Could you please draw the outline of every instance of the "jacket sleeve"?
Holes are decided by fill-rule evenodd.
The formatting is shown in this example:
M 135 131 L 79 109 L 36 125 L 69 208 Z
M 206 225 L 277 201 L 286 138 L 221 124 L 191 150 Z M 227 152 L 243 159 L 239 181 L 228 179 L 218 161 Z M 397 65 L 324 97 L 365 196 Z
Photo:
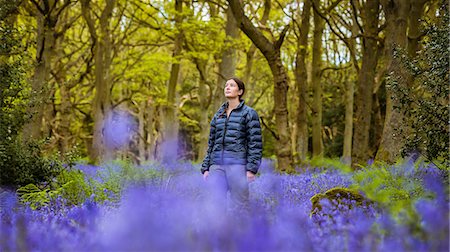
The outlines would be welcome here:
M 213 147 L 215 143 L 216 123 L 215 117 L 214 116 L 210 124 L 210 132 L 208 142 L 208 148 L 202 164 L 201 170 L 202 174 L 206 171 L 208 171 L 210 166 L 211 166 L 211 153 L 213 149 Z
M 255 110 L 251 109 L 247 116 L 246 124 L 247 144 L 247 161 L 246 170 L 252 172 L 256 174 L 258 170 L 261 163 L 262 153 L 262 139 L 261 128 L 258 114 Z

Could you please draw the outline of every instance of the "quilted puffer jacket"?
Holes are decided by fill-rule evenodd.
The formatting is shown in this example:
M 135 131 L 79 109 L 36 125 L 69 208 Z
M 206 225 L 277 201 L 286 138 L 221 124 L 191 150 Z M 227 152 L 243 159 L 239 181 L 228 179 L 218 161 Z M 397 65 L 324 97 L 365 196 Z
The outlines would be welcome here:
M 225 165 L 236 164 L 245 165 L 247 170 L 256 174 L 260 166 L 262 155 L 262 139 L 260 121 L 257 113 L 253 108 L 246 106 L 242 100 L 236 109 L 232 110 L 227 119 L 226 110 L 228 106 L 228 102 L 224 103 L 215 114 L 210 124 L 210 131 L 208 143 L 208 149 L 202 165 L 201 172 L 203 173 L 208 170 L 211 165 Z

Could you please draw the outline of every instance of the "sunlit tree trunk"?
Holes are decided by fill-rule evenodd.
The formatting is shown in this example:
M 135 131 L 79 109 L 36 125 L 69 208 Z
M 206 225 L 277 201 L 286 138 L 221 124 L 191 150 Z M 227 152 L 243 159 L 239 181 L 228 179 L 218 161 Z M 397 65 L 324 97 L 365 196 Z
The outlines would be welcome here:
M 312 156 L 322 156 L 323 154 L 322 124 L 322 92 L 321 75 L 320 77 L 322 62 L 322 36 L 324 28 L 324 21 L 317 12 L 314 12 L 313 18 L 314 20 L 313 46 L 312 59 L 312 83 L 311 83 L 313 91 L 312 116 Z M 320 7 L 320 0 L 313 0 L 316 7 Z
M 239 0 L 228 0 L 229 5 L 240 28 L 252 41 L 265 57 L 270 67 L 274 81 L 274 94 L 275 118 L 278 138 L 277 157 L 278 165 L 277 169 L 281 171 L 291 172 L 293 171 L 292 162 L 292 154 L 289 124 L 288 121 L 287 96 L 288 88 L 288 78 L 287 73 L 282 63 L 280 49 L 287 31 L 288 26 L 282 31 L 279 39 L 273 43 L 268 40 L 252 23 L 247 16 L 245 16 L 243 8 Z
M 373 102 L 372 99 L 374 87 L 375 77 L 378 59 L 378 47 L 377 43 L 379 12 L 379 0 L 374 0 L 372 1 L 365 1 L 363 8 L 363 21 L 364 33 L 362 47 L 363 52 L 361 69 L 358 75 L 358 87 L 356 104 L 355 123 L 353 141 L 353 156 L 352 160 L 354 164 L 365 164 L 371 156 L 369 145 L 369 132 L 371 123 L 372 107 Z
M 297 135 L 296 140 L 296 151 L 298 154 L 298 158 L 300 162 L 306 159 L 308 148 L 308 136 L 307 109 L 307 102 L 308 78 L 306 61 L 308 50 L 308 36 L 310 28 L 311 4 L 310 0 L 304 0 L 303 10 L 301 16 L 301 22 L 299 32 L 299 36 L 297 39 L 298 47 L 296 56 L 295 75 L 298 99 L 298 106 L 296 118 Z
M 105 118 L 111 109 L 111 76 L 110 72 L 112 57 L 112 42 L 110 27 L 111 17 L 117 0 L 107 0 L 105 7 L 102 11 L 99 21 L 99 31 L 97 31 L 95 19 L 93 19 L 89 4 L 90 4 L 90 0 L 82 0 L 82 14 L 88 26 L 93 45 L 93 50 L 95 62 L 95 88 L 96 90 L 93 103 L 93 113 L 94 127 L 92 147 L 89 156 L 92 161 L 101 161 L 112 158 L 110 152 L 105 144 L 105 140 L 103 135 Z
M 395 47 L 406 49 L 407 43 L 407 38 L 406 34 L 407 30 L 407 16 L 409 12 L 410 0 L 381 0 L 386 20 L 386 39 L 385 37 L 386 60 L 388 67 L 387 73 L 398 75 L 401 75 L 401 62 L 393 56 Z M 399 156 L 404 143 L 404 135 L 406 130 L 404 122 L 404 116 L 402 112 L 396 109 L 400 104 L 395 94 L 390 88 L 386 88 L 386 114 L 384 123 L 382 139 L 376 157 L 377 160 L 381 160 L 389 162 L 395 162 L 396 158 Z M 405 83 L 400 80 L 399 85 L 404 88 Z

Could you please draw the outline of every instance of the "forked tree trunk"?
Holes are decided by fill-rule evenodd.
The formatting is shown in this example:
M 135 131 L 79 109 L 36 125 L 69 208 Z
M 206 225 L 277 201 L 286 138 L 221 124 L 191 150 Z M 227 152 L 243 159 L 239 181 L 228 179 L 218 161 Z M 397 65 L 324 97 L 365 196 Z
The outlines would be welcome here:
M 110 22 L 113 11 L 116 4 L 116 0 L 107 0 L 106 5 L 101 14 L 99 22 L 99 30 L 98 32 L 95 26 L 95 21 L 92 17 L 92 14 L 89 5 L 89 0 L 82 0 L 82 14 L 87 23 L 94 48 L 95 70 L 95 88 L 96 90 L 93 103 L 93 113 L 94 127 L 92 148 L 89 154 L 90 159 L 95 162 L 106 160 L 112 158 L 110 153 L 107 148 L 103 134 L 104 130 L 104 122 L 106 117 L 111 111 L 111 79 L 110 70 L 112 59 L 112 47 L 110 27 Z
M 56 26 L 58 17 L 55 13 L 59 10 L 56 7 L 55 0 L 32 1 L 36 8 L 35 12 L 37 24 L 37 32 L 36 63 L 31 81 L 32 90 L 33 94 L 34 106 L 28 108 L 28 113 L 32 115 L 31 120 L 24 125 L 23 132 L 23 138 L 25 141 L 33 139 L 38 139 L 43 137 L 43 132 L 47 125 L 43 125 L 44 114 L 46 105 L 49 101 L 50 92 L 50 88 L 48 84 L 50 78 L 51 62 L 54 57 L 55 49 Z
M 277 169 L 280 171 L 293 172 L 290 132 L 288 120 L 287 98 L 288 86 L 288 77 L 284 66 L 282 65 L 280 49 L 287 31 L 287 26 L 282 32 L 279 39 L 274 43 L 270 42 L 252 23 L 247 16 L 245 16 L 243 9 L 239 0 L 228 0 L 229 5 L 240 28 L 252 41 L 265 57 L 271 69 L 274 81 L 274 96 L 275 116 L 278 139 L 277 157 L 278 165 Z

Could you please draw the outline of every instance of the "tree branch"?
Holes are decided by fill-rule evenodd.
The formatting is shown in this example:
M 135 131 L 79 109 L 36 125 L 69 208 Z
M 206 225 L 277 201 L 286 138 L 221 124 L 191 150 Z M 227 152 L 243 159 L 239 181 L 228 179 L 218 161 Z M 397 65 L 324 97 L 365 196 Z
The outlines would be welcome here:
M 264 120 L 264 117 L 260 117 L 261 121 L 263 125 L 273 136 L 276 140 L 280 140 L 277 134 L 269 127 L 267 125 Z
M 279 50 L 281 47 L 288 30 L 289 30 L 290 26 L 290 24 L 289 24 L 285 26 L 282 31 L 278 40 L 275 42 L 274 47 L 277 50 Z
M 44 10 L 40 7 L 39 2 L 38 4 L 35 0 L 31 0 L 31 1 L 42 15 L 44 15 Z
M 237 23 L 241 29 L 260 50 L 266 57 L 275 50 L 273 44 L 262 34 L 260 30 L 255 27 L 251 22 L 249 18 L 244 14 L 243 8 L 239 0 L 227 0 L 235 18 Z
M 349 49 L 351 58 L 354 63 L 355 68 L 358 73 L 360 71 L 359 67 L 357 63 L 357 60 L 354 54 L 352 53 L 351 48 L 352 48 L 348 41 L 348 38 L 344 37 L 341 35 L 342 33 L 338 27 L 339 33 L 333 28 L 333 26 L 328 18 L 319 10 L 318 6 L 315 5 L 314 1 L 312 1 L 312 6 L 315 12 L 316 13 L 323 19 L 324 19 L 330 28 L 330 29 L 346 46 Z M 334 7 L 341 1 L 339 0 L 338 0 L 328 8 L 327 7 L 327 12 L 331 11 L 330 7 Z

